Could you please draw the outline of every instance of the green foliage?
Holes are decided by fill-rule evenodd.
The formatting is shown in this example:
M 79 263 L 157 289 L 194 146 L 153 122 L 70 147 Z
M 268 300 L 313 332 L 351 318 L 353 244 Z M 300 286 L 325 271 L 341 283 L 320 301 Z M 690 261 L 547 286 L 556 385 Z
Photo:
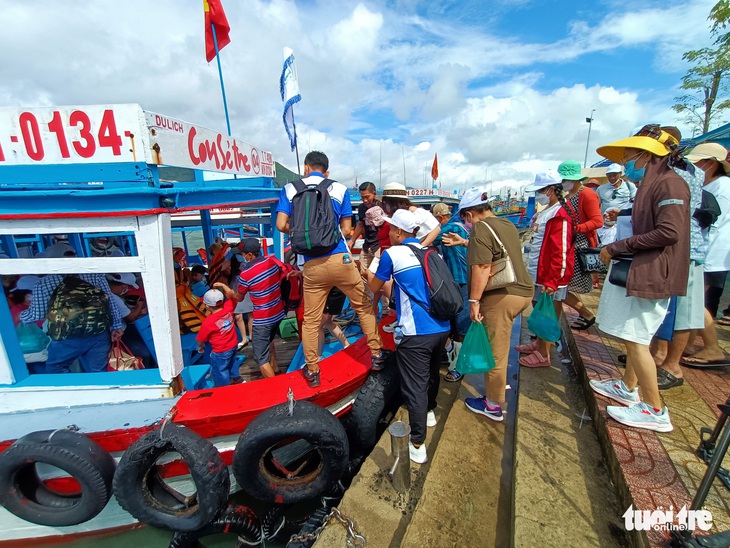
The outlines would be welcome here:
M 683 59 L 693 65 L 682 79 L 681 88 L 689 93 L 675 98 L 676 103 L 672 107 L 677 113 L 684 114 L 688 123 L 704 133 L 708 132 L 710 127 L 730 106 L 730 98 L 725 98 L 729 91 L 727 77 L 730 72 L 730 33 L 724 32 L 730 21 L 730 0 L 719 0 L 711 10 L 708 18 L 711 22 L 711 33 L 715 38 L 715 47 L 688 51 L 683 55 Z

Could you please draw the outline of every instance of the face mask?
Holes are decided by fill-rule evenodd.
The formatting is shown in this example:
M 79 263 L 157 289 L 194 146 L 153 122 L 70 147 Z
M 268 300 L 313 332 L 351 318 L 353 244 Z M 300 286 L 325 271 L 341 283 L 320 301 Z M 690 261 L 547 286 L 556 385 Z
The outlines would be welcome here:
M 636 168 L 635 165 L 636 160 L 631 160 L 626 163 L 624 171 L 625 176 L 632 181 L 636 183 L 642 181 L 644 177 L 645 173 L 645 168 Z
M 544 206 L 548 205 L 550 201 L 550 199 L 547 195 L 539 193 L 537 193 L 535 197 L 537 203 Z
M 569 192 L 573 190 L 575 183 L 573 182 L 563 181 L 562 185 L 564 191 Z

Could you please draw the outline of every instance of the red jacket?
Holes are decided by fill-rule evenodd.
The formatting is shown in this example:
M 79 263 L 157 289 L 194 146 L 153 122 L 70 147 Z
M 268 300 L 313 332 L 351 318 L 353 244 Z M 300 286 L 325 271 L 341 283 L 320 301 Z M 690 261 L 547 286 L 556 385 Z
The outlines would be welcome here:
M 598 246 L 598 241 L 595 229 L 602 228 L 604 221 L 600 208 L 600 199 L 597 193 L 590 188 L 586 187 L 579 192 L 578 209 L 578 223 L 575 229 L 576 232 L 585 234 L 589 242 L 589 246 L 594 248 Z M 571 216 L 575 216 L 566 199 L 566 207 L 570 212 Z
M 547 222 L 538 260 L 537 277 L 536 283 L 557 290 L 558 287 L 567 286 L 572 278 L 574 269 L 574 247 L 572 231 L 572 220 L 562 206 L 551 219 Z

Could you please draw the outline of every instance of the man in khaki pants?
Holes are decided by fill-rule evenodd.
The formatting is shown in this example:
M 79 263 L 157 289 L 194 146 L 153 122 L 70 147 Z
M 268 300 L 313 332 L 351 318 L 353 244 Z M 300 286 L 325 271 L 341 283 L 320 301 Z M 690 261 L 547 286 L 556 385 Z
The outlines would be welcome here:
M 373 369 L 379 370 L 384 366 L 385 359 L 375 317 L 372 312 L 370 303 L 366 296 L 362 279 L 350 256 L 344 237 L 337 246 L 327 254 L 320 256 L 305 256 L 303 270 L 304 315 L 302 326 L 302 340 L 305 362 L 302 372 L 310 387 L 320 386 L 318 344 L 318 331 L 327 297 L 332 287 L 338 287 L 347 297 L 360 319 L 361 327 L 371 349 Z M 336 218 L 338 219 L 342 234 L 349 234 L 351 227 L 352 208 L 347 188 L 340 183 L 333 181 L 328 190 Z M 316 185 L 328 176 L 329 160 L 324 153 L 317 151 L 310 151 L 304 159 L 304 174 L 303 181 L 305 185 Z M 290 182 L 282 190 L 277 209 L 276 227 L 282 232 L 289 234 L 289 221 L 292 214 L 292 200 L 297 191 Z

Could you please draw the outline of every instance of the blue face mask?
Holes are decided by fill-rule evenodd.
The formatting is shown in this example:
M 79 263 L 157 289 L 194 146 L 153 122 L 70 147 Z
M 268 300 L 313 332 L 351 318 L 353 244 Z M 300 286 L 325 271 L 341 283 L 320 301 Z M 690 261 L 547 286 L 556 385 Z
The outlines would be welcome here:
M 635 165 L 636 160 L 630 160 L 625 164 L 624 173 L 627 178 L 634 182 L 640 182 L 643 180 L 645 173 L 645 168 L 636 168 Z

